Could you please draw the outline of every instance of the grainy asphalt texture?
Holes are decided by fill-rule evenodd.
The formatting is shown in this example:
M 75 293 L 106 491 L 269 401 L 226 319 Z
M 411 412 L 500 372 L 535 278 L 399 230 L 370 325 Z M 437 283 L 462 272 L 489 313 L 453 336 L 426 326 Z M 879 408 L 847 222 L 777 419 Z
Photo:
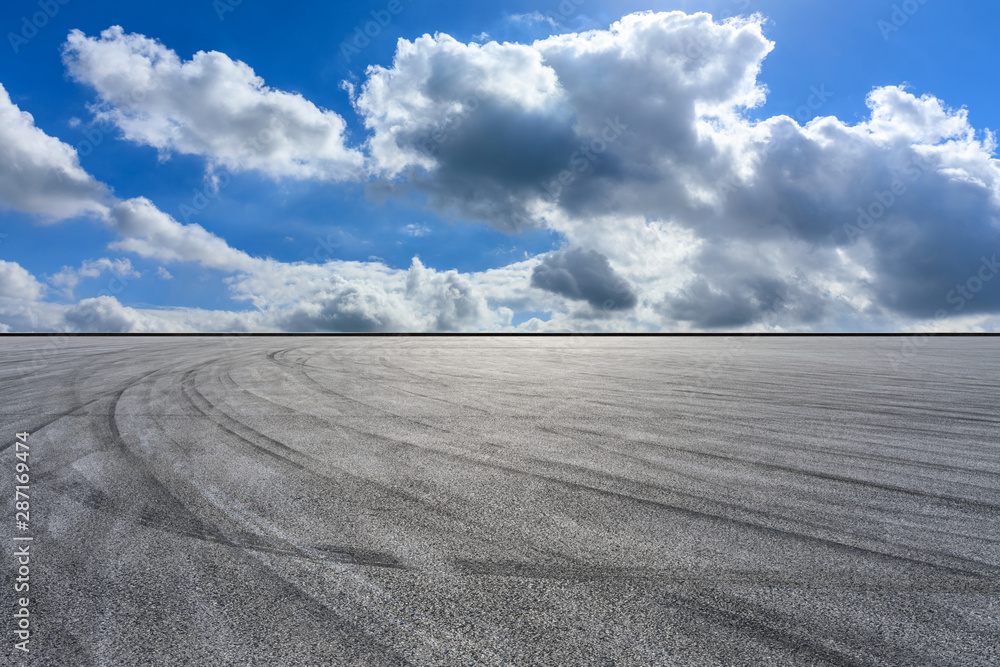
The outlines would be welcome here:
M 1000 338 L 933 338 L 896 369 L 887 356 L 901 352 L 901 338 L 148 338 L 0 338 L 0 490 L 5 510 L 0 523 L 4 659 L 14 664 L 85 665 L 998 665 L 1000 659 Z M 14 438 L 17 431 L 31 431 L 31 655 L 13 651 Z

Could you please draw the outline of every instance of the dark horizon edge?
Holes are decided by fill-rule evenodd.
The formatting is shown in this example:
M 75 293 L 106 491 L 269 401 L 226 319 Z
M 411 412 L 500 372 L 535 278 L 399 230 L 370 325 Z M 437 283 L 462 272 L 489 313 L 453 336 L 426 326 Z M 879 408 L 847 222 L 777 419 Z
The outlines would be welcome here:
M 579 337 L 749 337 L 916 337 L 920 336 L 935 337 L 1000 337 L 1000 332 L 930 332 L 922 333 L 892 332 L 870 333 L 848 332 L 715 332 L 696 333 L 652 332 L 482 332 L 461 333 L 457 332 L 324 332 L 309 333 L 301 332 L 279 333 L 216 332 L 194 333 L 189 332 L 175 333 L 156 333 L 150 332 L 128 333 L 80 332 L 30 332 L 20 333 L 0 333 L 0 338 L 65 336 L 72 337 Z

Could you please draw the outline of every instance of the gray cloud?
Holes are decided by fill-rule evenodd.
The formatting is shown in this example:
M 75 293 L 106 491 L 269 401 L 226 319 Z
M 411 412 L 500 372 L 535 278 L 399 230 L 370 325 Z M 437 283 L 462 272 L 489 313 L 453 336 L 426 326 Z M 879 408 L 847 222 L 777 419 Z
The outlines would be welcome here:
M 115 298 L 107 296 L 100 296 L 95 298 L 83 299 L 64 313 L 64 320 L 71 330 L 82 332 L 136 333 L 149 331 L 144 317 L 134 309 L 122 305 Z
M 764 90 L 756 77 L 773 44 L 763 36 L 759 17 L 714 24 L 708 15 L 673 12 L 629 15 L 606 30 L 554 36 L 530 45 L 465 45 L 445 36 L 402 42 L 392 69 L 374 69 L 357 104 L 370 130 L 375 168 L 429 193 L 432 205 L 515 232 L 521 217 L 558 230 L 575 246 L 601 247 L 625 275 L 644 273 L 656 257 L 629 250 L 636 227 L 591 229 L 628 216 L 642 216 L 649 224 L 664 220 L 692 234 L 694 245 L 716 247 L 716 252 L 696 251 L 677 264 L 663 266 L 662 283 L 688 273 L 687 284 L 668 288 L 660 312 L 701 327 L 741 326 L 758 322 L 778 294 L 786 305 L 772 319 L 789 326 L 821 326 L 828 306 L 925 319 L 946 308 L 948 292 L 972 279 L 985 251 L 1000 250 L 1000 162 L 993 158 L 994 139 L 970 127 L 967 111 L 951 109 L 932 95 L 917 96 L 895 85 L 872 90 L 868 100 L 870 118 L 854 125 L 822 115 L 803 125 L 784 115 L 751 122 L 744 113 L 764 101 Z M 580 148 L 599 136 L 610 118 L 627 128 L 593 158 L 575 162 Z M 536 272 L 538 282 L 552 292 L 575 294 L 566 272 L 547 261 Z M 989 288 L 964 301 L 964 313 L 1000 312 L 1000 289 Z M 781 266 L 755 260 L 744 270 L 732 270 L 763 245 L 782 256 Z M 430 155 L 415 148 L 437 136 L 446 138 Z M 517 66 L 526 73 L 521 81 L 505 76 Z
M 557 252 L 545 257 L 533 271 L 531 279 L 532 286 L 576 300 L 585 300 L 595 308 L 607 311 L 618 310 L 629 310 L 635 307 L 638 301 L 634 288 L 612 268 L 606 256 L 594 250 L 571 249 Z
M 670 318 L 691 323 L 698 329 L 737 329 L 761 323 L 772 324 L 779 322 L 788 326 L 816 324 L 827 310 L 827 300 L 817 290 L 800 279 L 787 281 L 766 275 L 749 275 L 731 274 L 726 276 L 698 277 L 677 294 L 667 299 L 662 306 Z

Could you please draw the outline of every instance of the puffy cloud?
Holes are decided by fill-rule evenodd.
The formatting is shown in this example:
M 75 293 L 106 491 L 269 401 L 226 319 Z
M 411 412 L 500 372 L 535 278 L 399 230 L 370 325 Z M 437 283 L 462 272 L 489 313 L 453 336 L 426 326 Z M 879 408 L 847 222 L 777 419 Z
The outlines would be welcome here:
M 321 265 L 301 263 L 286 264 L 270 260 L 259 260 L 250 271 L 229 278 L 233 297 L 253 304 L 252 311 L 212 311 L 190 308 L 139 309 L 126 306 L 108 294 L 67 305 L 40 302 L 46 288 L 26 270 L 15 263 L 0 261 L 0 326 L 13 331 L 66 331 L 128 333 L 149 332 L 301 332 L 468 331 L 499 329 L 510 324 L 512 310 L 485 297 L 479 275 L 429 269 L 416 258 L 408 270 L 394 270 L 378 262 L 331 262 Z M 104 266 L 103 261 L 90 263 L 95 267 Z M 519 281 L 527 283 L 523 271 Z
M 55 330 L 84 332 L 137 333 L 195 333 L 200 332 L 223 333 L 237 333 L 278 331 L 268 325 L 259 312 L 216 311 L 194 308 L 141 309 L 124 306 L 114 296 L 103 295 L 95 298 L 85 299 L 74 305 L 66 307 L 58 314 L 60 318 Z
M 149 331 L 145 318 L 133 309 L 122 305 L 113 297 L 107 296 L 101 296 L 94 298 L 84 299 L 66 311 L 64 319 L 72 331 L 83 332 L 131 333 L 140 333 Z
M 12 301 L 25 301 L 29 302 L 38 300 L 44 293 L 46 289 L 32 274 L 15 262 L 0 260 L 0 299 Z
M 538 11 L 534 11 L 529 13 L 518 13 L 510 15 L 509 19 L 516 23 L 524 23 L 529 25 L 540 24 L 546 24 L 553 28 L 557 27 L 558 23 L 553 17 L 544 15 Z
M 306 332 L 319 331 L 348 331 L 371 332 L 396 331 L 475 331 L 499 327 L 509 322 L 512 312 L 500 305 L 491 308 L 487 300 L 474 283 L 475 276 L 425 268 L 418 258 L 407 271 L 391 269 L 380 262 L 354 262 L 332 261 L 322 265 L 306 264 L 284 264 L 268 260 L 252 272 L 229 280 L 235 298 L 251 302 L 261 312 L 262 320 L 278 330 Z
M 425 268 L 419 259 L 414 259 L 407 276 L 406 287 L 406 294 L 408 298 L 421 304 L 424 311 L 433 314 L 434 320 L 430 328 L 435 331 L 477 331 L 485 324 L 497 325 L 497 318 L 490 310 L 484 298 L 480 295 L 467 277 L 461 275 L 455 270 L 440 272 Z
M 1000 169 L 993 135 L 971 127 L 966 110 L 951 109 L 932 95 L 917 96 L 898 86 L 879 87 L 869 94 L 870 118 L 852 125 L 833 117 L 819 117 L 803 126 L 785 115 L 751 121 L 749 111 L 762 103 L 766 90 L 758 80 L 761 64 L 774 45 L 763 36 L 760 16 L 714 23 L 708 14 L 633 13 L 605 30 L 557 35 L 530 44 L 463 44 L 445 35 L 400 42 L 391 68 L 372 67 L 355 105 L 372 134 L 368 144 L 376 170 L 428 194 L 432 205 L 510 231 L 541 225 L 560 232 L 574 248 L 600 248 L 624 279 L 644 286 L 629 316 L 636 327 L 660 317 L 659 326 L 730 327 L 770 325 L 783 328 L 823 327 L 825 322 L 891 317 L 928 318 L 945 310 L 949 316 L 1000 311 L 1000 290 L 980 290 L 971 299 L 961 291 L 1000 244 Z M 552 257 L 534 270 L 534 283 L 564 297 L 577 294 L 569 270 Z M 665 228 L 683 250 L 664 263 L 660 243 Z M 559 308 L 559 303 L 539 298 L 532 309 Z
M 562 295 L 572 300 L 585 300 L 596 309 L 607 311 L 619 309 L 629 310 L 636 306 L 637 298 L 632 286 L 613 270 L 606 256 L 596 251 L 576 248 L 556 252 L 546 257 L 534 268 L 531 279 L 532 286 Z
M 48 289 L 26 269 L 15 262 L 0 260 L 0 329 L 6 332 L 57 331 L 64 330 L 62 318 L 63 306 L 47 303 L 42 300 Z
M 346 122 L 338 114 L 319 108 L 300 95 L 269 88 L 248 65 L 218 52 L 197 52 L 190 61 L 182 61 L 175 52 L 156 41 L 139 34 L 127 34 L 117 25 L 102 32 L 99 38 L 89 37 L 78 30 L 71 31 L 64 47 L 64 61 L 73 79 L 95 88 L 102 101 L 96 116 L 119 127 L 127 139 L 165 151 L 206 156 L 211 163 L 235 171 L 255 170 L 273 178 L 318 179 L 336 181 L 356 178 L 363 171 L 363 155 L 345 144 Z
M 835 278 L 842 281 L 845 268 L 866 275 L 848 288 L 868 298 L 878 308 L 913 317 L 928 317 L 942 309 L 949 310 L 946 295 L 956 284 L 965 282 L 980 266 L 983 251 L 1000 247 L 1000 163 L 992 157 L 996 142 L 988 132 L 980 140 L 963 112 L 947 109 L 940 100 L 927 96 L 918 98 L 899 87 L 878 88 L 868 98 L 872 119 L 852 127 L 834 118 L 819 118 L 802 127 L 787 117 L 768 118 L 748 131 L 764 138 L 748 151 L 755 166 L 749 176 L 696 223 L 699 235 L 707 239 L 740 239 L 739 254 L 749 246 L 780 240 L 786 253 L 796 248 L 798 267 L 814 281 Z M 1000 292 L 985 293 L 968 306 L 978 311 L 1000 309 Z
M 230 271 L 250 271 L 259 266 L 261 261 L 229 246 L 227 242 L 196 224 L 181 224 L 159 209 L 148 199 L 140 197 L 117 203 L 111 210 L 107 219 L 124 238 L 111 244 L 112 249 L 129 252 L 167 262 L 177 261 L 196 262 L 206 267 Z
M 392 68 L 373 67 L 355 103 L 372 135 L 367 143 L 374 169 L 390 178 L 403 174 L 430 194 L 439 209 L 456 207 L 464 214 L 489 221 L 506 230 L 523 226 L 529 215 L 525 200 L 542 194 L 542 181 L 565 163 L 573 149 L 572 111 L 564 102 L 556 73 L 543 64 L 541 54 L 529 46 L 509 43 L 463 44 L 446 35 L 423 36 L 414 42 L 400 41 Z
M 659 214 L 686 210 L 689 187 L 709 187 L 729 162 L 726 150 L 703 138 L 700 118 L 735 118 L 737 111 L 761 103 L 764 89 L 755 81 L 761 61 L 773 45 L 762 36 L 759 22 L 733 20 L 719 25 L 706 15 L 633 13 L 606 30 L 556 36 L 531 44 L 463 44 L 446 35 L 424 36 L 411 43 L 401 39 L 392 68 L 373 67 L 356 104 L 372 134 L 369 144 L 374 166 L 389 178 L 403 174 L 441 209 L 455 208 L 464 215 L 510 231 L 539 224 L 539 204 L 554 203 L 573 212 L 636 211 L 635 197 L 645 211 L 660 203 Z
M 75 288 L 83 278 L 96 278 L 105 272 L 111 272 L 120 277 L 137 278 L 141 274 L 133 268 L 129 259 L 116 259 L 100 258 L 102 259 L 84 261 L 77 270 L 70 267 L 64 267 L 60 272 L 49 278 L 51 284 L 62 289 L 65 295 L 71 298 Z
M 102 213 L 106 210 L 102 201 L 107 193 L 107 188 L 81 168 L 76 150 L 36 127 L 32 115 L 22 111 L 12 102 L 6 89 L 0 83 L 0 205 L 38 216 L 43 220 L 54 221 L 86 214 Z
M 405 226 L 402 231 L 407 235 L 415 237 L 421 237 L 431 233 L 430 228 L 425 225 L 414 223 L 412 223 Z
M 778 321 L 788 325 L 812 324 L 821 319 L 827 307 L 827 301 L 816 288 L 800 277 L 796 280 L 784 280 L 767 274 L 731 275 L 720 277 L 699 276 L 666 303 L 667 315 L 674 319 L 691 323 L 698 329 L 741 329 L 764 320 Z

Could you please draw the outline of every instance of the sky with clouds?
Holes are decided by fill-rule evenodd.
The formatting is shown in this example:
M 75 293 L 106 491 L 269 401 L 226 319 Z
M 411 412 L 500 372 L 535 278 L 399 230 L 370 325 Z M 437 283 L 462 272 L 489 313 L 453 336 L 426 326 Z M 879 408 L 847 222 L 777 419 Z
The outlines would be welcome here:
M 0 15 L 0 332 L 396 332 L 1000 331 L 1000 171 L 994 129 L 1000 127 L 995 79 L 1000 4 L 988 1 L 884 0 L 571 0 L 490 4 L 385 0 L 341 6 L 290 0 L 181 0 L 171 3 L 126 3 L 73 0 L 8 0 Z

